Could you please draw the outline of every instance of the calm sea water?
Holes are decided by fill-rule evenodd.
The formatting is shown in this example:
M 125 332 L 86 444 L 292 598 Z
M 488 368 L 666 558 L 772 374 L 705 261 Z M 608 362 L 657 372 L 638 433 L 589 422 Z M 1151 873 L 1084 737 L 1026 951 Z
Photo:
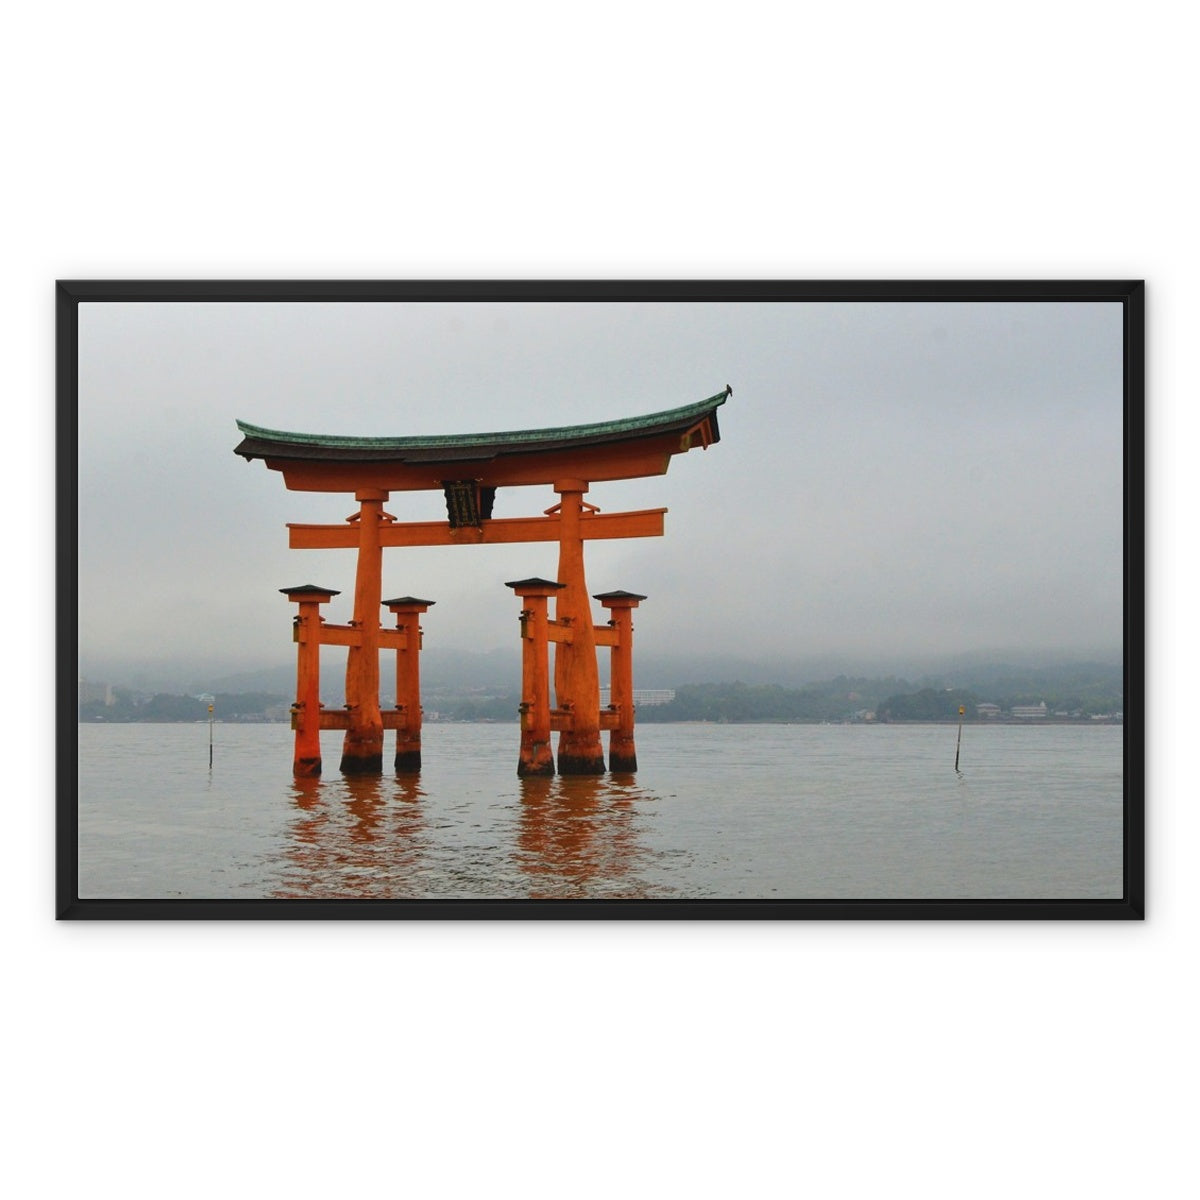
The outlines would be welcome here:
M 1119 726 L 965 727 L 960 777 L 953 769 L 956 726 L 648 725 L 638 728 L 638 775 L 519 780 L 516 775 L 518 730 L 510 725 L 428 725 L 424 731 L 424 768 L 418 777 L 344 778 L 337 771 L 341 733 L 322 735 L 327 776 L 311 782 L 291 778 L 291 732 L 283 725 L 216 725 L 210 772 L 207 724 L 80 726 L 80 896 L 84 898 L 503 898 L 1120 898 L 1122 858 L 1122 730 Z

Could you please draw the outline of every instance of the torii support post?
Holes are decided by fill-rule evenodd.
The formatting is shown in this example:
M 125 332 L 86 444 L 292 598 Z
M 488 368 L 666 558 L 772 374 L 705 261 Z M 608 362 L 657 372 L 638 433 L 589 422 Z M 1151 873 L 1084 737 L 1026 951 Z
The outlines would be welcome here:
M 554 624 L 570 634 L 568 638 L 556 639 L 555 662 L 555 686 L 557 706 L 565 718 L 558 742 L 558 773 L 565 775 L 603 774 L 605 766 L 600 736 L 599 685 L 594 629 L 584 570 L 583 497 L 589 485 L 586 480 L 569 478 L 556 480 L 553 487 L 560 496 L 560 550 L 558 574 L 563 586 L 556 599 Z
M 294 639 L 297 644 L 297 681 L 296 700 L 292 708 L 292 727 L 295 733 L 293 774 L 298 778 L 320 777 L 322 768 L 320 742 L 321 721 L 319 691 L 321 628 L 323 621 L 318 608 L 340 592 L 308 584 L 279 590 L 298 604 L 298 614 L 294 620 Z
M 521 737 L 517 776 L 554 776 L 555 765 L 551 744 L 550 690 L 548 649 L 549 639 L 548 598 L 559 593 L 564 584 L 539 578 L 506 583 L 524 602 L 520 620 L 522 643 Z
M 382 554 L 380 527 L 384 520 L 392 520 L 383 512 L 382 505 L 389 495 L 388 491 L 368 488 L 355 492 L 361 507 L 357 515 L 358 535 L 358 553 L 352 625 L 360 632 L 359 640 L 348 648 L 345 693 L 349 722 L 344 741 L 340 770 L 347 775 L 382 774 L 383 726 L 379 703 L 379 669 Z
M 610 624 L 615 632 L 615 640 L 611 648 L 610 669 L 610 709 L 615 710 L 616 722 L 609 735 L 609 769 L 613 772 L 625 773 L 636 772 L 637 762 L 634 736 L 635 710 L 633 698 L 632 651 L 632 612 L 646 596 L 624 591 L 615 591 L 594 596 L 611 614 Z
M 421 741 L 422 711 L 420 697 L 419 657 L 422 643 L 422 633 L 418 617 L 436 602 L 408 596 L 381 601 L 396 618 L 396 627 L 403 635 L 403 646 L 398 646 L 396 654 L 396 707 L 400 723 L 396 729 L 396 747 L 394 768 L 397 773 L 418 772 L 421 768 Z

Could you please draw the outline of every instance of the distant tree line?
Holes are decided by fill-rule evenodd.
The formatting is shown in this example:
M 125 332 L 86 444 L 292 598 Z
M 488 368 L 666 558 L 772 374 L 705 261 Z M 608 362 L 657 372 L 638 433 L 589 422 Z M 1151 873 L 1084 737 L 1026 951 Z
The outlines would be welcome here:
M 964 709 L 963 720 L 975 720 L 977 698 L 973 693 L 957 689 L 937 689 L 926 687 L 913 693 L 892 695 L 882 702 L 877 711 L 877 719 L 881 721 L 927 721 L 958 720 L 960 706 Z
M 757 722 L 932 721 L 957 720 L 960 704 L 966 720 L 977 720 L 976 704 L 985 701 L 996 704 L 1004 715 L 1014 706 L 1046 704 L 1049 715 L 1060 712 L 1083 717 L 1123 711 L 1123 673 L 1121 667 L 1087 664 L 1019 671 L 1009 668 L 982 668 L 965 682 L 925 679 L 913 683 L 896 677 L 871 678 L 843 676 L 797 688 L 729 682 L 679 685 L 671 703 L 638 706 L 639 723 L 688 722 Z M 160 694 L 148 696 L 117 688 L 112 706 L 96 700 L 78 706 L 80 722 L 186 722 L 207 720 L 208 701 L 189 696 Z M 435 712 L 440 720 L 517 722 L 520 697 L 515 692 L 496 696 L 436 695 L 425 700 L 427 716 Z M 214 701 L 214 716 L 221 721 L 265 721 L 269 709 L 287 708 L 288 699 L 274 692 L 218 693 Z
M 471 722 L 485 721 L 490 722 L 517 722 L 519 718 L 520 695 L 514 694 L 481 698 L 447 699 L 423 704 L 426 712 L 435 707 L 440 720 Z
M 904 682 L 891 678 L 880 680 L 839 678 L 793 690 L 776 685 L 752 685 L 741 682 L 682 685 L 676 689 L 675 699 L 665 704 L 638 706 L 638 722 L 706 721 L 715 722 L 800 722 L 843 721 L 861 719 L 874 710 L 881 690 L 899 687 Z
M 963 706 L 965 720 L 979 720 L 976 704 L 986 701 L 998 705 L 1002 716 L 1016 706 L 1046 704 L 1048 713 L 1085 717 L 1124 711 L 1124 684 L 1122 668 L 1105 665 L 1085 665 L 1033 670 L 981 669 L 981 679 L 966 686 L 949 686 L 942 681 L 920 680 L 914 684 L 896 677 L 850 678 L 844 676 L 796 689 L 740 683 L 710 683 L 679 686 L 673 701 L 662 705 L 638 706 L 638 722 L 706 721 L 733 722 L 956 721 Z
M 1004 716 L 1017 706 L 1035 706 L 1045 703 L 1049 717 L 1059 713 L 1086 718 L 1124 711 L 1124 676 L 1122 667 L 1099 664 L 1074 664 L 1056 667 L 1020 670 L 1009 668 L 981 669 L 968 687 L 950 688 L 926 685 L 888 696 L 879 703 L 877 715 L 879 720 L 940 720 L 957 719 L 959 704 L 965 707 L 964 720 L 979 719 L 975 705 L 985 702 L 995 704 Z
M 148 697 L 126 689 L 114 688 L 111 706 L 98 699 L 79 704 L 79 722 L 128 723 L 132 722 L 165 723 L 207 721 L 209 701 L 190 696 L 159 693 Z M 267 721 L 267 709 L 288 704 L 284 697 L 276 694 L 252 692 L 248 693 L 220 693 L 213 695 L 214 718 L 224 721 Z

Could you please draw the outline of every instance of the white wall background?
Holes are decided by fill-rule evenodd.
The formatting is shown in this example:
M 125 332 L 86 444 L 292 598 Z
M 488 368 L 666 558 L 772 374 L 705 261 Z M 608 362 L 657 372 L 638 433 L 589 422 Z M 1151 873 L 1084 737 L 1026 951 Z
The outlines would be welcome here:
M 163 1197 L 363 1195 L 973 1197 L 1180 1196 L 1192 1177 L 1196 1071 L 1196 805 L 1187 742 L 1196 702 L 1195 634 L 1183 587 L 1193 556 L 1197 298 L 1194 53 L 1173 5 L 1052 2 L 706 6 L 646 2 L 580 7 L 549 4 L 114 3 L 15 9 L 6 20 L 2 325 L 10 560 L 4 596 L 16 673 L 3 690 L 6 787 L 4 1054 L 7 1167 L 25 1195 Z M 53 636 L 53 291 L 55 277 L 472 277 L 1147 278 L 1149 282 L 1149 920 L 1143 924 L 84 924 L 52 921 L 52 682 L 44 668 Z

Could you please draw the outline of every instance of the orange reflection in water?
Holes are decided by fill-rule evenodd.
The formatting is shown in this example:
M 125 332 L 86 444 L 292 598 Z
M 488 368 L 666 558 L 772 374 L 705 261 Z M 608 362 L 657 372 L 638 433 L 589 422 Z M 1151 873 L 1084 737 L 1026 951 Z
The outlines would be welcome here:
M 530 777 L 522 779 L 517 860 L 522 870 L 534 878 L 530 898 L 561 898 L 596 894 L 595 883 L 613 884 L 602 889 L 605 895 L 637 896 L 642 893 L 635 872 L 640 850 L 634 820 L 634 798 L 640 794 L 631 776 L 591 775 L 579 776 Z
M 273 894 L 280 898 L 376 898 L 397 895 L 397 884 L 419 859 L 424 820 L 420 784 L 406 777 L 354 776 L 329 779 L 293 779 L 290 798 L 296 812 L 288 830 L 285 864 L 280 882 Z
M 647 797 L 630 776 L 603 775 L 520 779 L 503 797 L 468 797 L 442 789 L 430 797 L 414 777 L 360 776 L 291 780 L 289 793 L 291 812 L 282 859 L 272 894 L 278 898 L 367 899 L 476 896 L 481 897 L 577 898 L 590 896 L 635 897 L 646 893 L 637 869 L 649 853 L 639 842 L 638 800 Z

